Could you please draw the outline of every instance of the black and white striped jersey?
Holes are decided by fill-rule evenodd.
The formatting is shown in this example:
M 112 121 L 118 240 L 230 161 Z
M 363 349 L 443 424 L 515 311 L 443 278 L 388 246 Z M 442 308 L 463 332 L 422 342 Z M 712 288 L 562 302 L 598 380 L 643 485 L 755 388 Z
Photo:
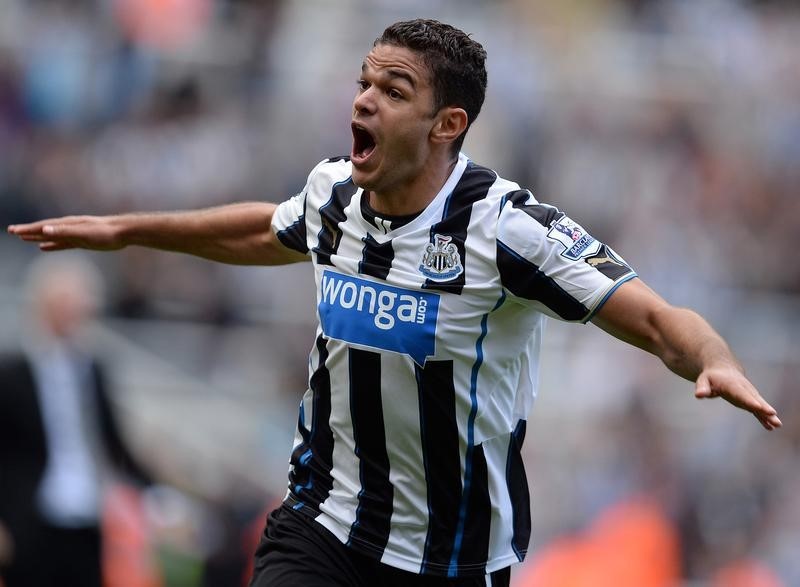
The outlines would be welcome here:
M 520 454 L 528 412 L 535 396 L 540 342 L 545 314 L 568 321 L 587 321 L 617 286 L 636 275 L 621 258 L 555 207 L 538 203 L 530 192 L 462 156 L 439 194 L 420 214 L 396 227 L 364 217 L 363 191 L 353 184 L 348 158 L 324 160 L 313 170 L 303 191 L 277 207 L 272 225 L 284 245 L 311 256 L 316 276 L 318 329 L 309 364 L 309 387 L 300 405 L 297 434 L 290 462 L 288 504 L 310 515 L 342 541 L 362 553 L 408 571 L 455 577 L 488 573 L 523 559 L 530 533 L 528 488 Z

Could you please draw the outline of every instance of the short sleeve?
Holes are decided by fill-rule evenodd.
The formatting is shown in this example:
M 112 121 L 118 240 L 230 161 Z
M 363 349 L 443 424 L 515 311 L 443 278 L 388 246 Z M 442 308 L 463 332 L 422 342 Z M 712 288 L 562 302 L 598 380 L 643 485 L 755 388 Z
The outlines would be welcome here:
M 284 246 L 304 254 L 308 254 L 309 250 L 307 242 L 307 232 L 305 218 L 305 213 L 307 194 L 307 186 L 304 190 L 287 200 L 279 204 L 272 217 L 272 226 L 278 238 Z
M 302 191 L 278 205 L 273 215 L 272 222 L 272 227 L 282 244 L 287 247 L 303 254 L 309 254 L 309 247 L 307 237 L 306 213 L 308 197 L 315 177 L 322 166 L 332 160 L 326 159 L 315 166 L 310 173 Z
M 506 195 L 501 206 L 497 230 L 497 263 L 502 283 L 507 292 L 516 299 L 549 315 L 563 320 L 582 322 L 588 321 L 617 287 L 637 275 L 632 268 L 607 245 L 593 238 L 590 233 L 558 208 L 537 202 L 528 190 L 520 190 Z

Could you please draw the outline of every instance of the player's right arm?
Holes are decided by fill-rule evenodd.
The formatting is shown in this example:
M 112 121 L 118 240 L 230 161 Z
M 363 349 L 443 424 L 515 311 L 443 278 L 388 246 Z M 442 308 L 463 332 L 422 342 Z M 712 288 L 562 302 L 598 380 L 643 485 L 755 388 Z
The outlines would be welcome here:
M 102 251 L 112 251 L 135 245 L 162 250 L 189 254 L 220 262 L 244 265 L 277 265 L 307 260 L 306 256 L 283 245 L 271 225 L 273 215 L 277 206 L 271 203 L 247 202 L 199 210 L 180 212 L 137 213 L 105 216 L 71 216 L 9 226 L 7 231 L 25 241 L 37 243 L 40 249 L 46 252 L 77 248 Z

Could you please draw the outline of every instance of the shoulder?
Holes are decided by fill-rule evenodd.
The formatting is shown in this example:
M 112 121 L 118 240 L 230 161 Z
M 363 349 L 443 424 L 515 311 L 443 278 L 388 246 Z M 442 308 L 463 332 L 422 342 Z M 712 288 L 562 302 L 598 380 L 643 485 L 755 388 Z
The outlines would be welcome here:
M 531 191 L 521 188 L 519 183 L 501 176 L 496 170 L 478 163 L 470 159 L 467 159 L 466 166 L 457 187 L 460 191 L 473 194 L 494 208 L 499 208 L 505 205 L 508 200 L 513 197 L 515 201 L 532 196 Z M 466 158 L 464 154 L 460 156 Z
M 314 167 L 309 175 L 308 182 L 308 186 L 319 186 L 332 185 L 349 179 L 352 175 L 352 165 L 348 156 L 342 156 L 340 157 L 331 157 L 320 162 Z
M 315 209 L 325 204 L 330 199 L 333 189 L 338 185 L 352 180 L 352 165 L 348 156 L 341 157 L 333 157 L 322 160 L 309 173 L 307 181 L 302 191 L 297 194 L 294 199 L 302 202 L 305 207 Z
M 485 227 L 493 226 L 498 229 L 505 219 L 525 210 L 530 213 L 532 207 L 546 206 L 540 204 L 533 195 L 531 191 L 522 187 L 516 182 L 502 177 L 497 171 L 469 160 L 454 192 L 458 194 L 458 199 L 462 201 L 469 200 L 473 201 L 472 216 Z

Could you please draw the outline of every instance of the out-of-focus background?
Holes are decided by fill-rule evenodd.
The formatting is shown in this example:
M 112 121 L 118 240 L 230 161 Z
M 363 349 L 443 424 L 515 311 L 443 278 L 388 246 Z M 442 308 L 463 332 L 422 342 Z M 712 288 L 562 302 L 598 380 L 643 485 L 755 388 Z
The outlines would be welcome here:
M 0 226 L 56 215 L 193 208 L 244 200 L 279 201 L 300 190 L 311 167 L 326 157 L 350 152 L 350 106 L 362 57 L 387 24 L 410 17 L 436 17 L 470 32 L 488 51 L 489 90 L 483 110 L 464 146 L 470 157 L 529 188 L 542 200 L 559 206 L 622 254 L 668 301 L 697 309 L 725 336 L 768 401 L 778 408 L 785 427 L 768 434 L 749 416 L 722 403 L 694 401 L 692 385 L 669 373 L 657 360 L 609 338 L 594 327 L 548 323 L 539 398 L 531 414 L 525 448 L 533 507 L 533 533 L 528 560 L 514 572 L 514 585 L 800 586 L 800 262 L 795 248 L 800 234 L 800 7 L 792 0 L 408 0 L 0 0 Z M 313 288 L 309 267 L 239 268 L 134 248 L 110 255 L 90 255 L 107 281 L 107 304 L 92 336 L 111 370 L 114 404 L 133 449 L 161 484 L 133 497 L 122 488 L 108 500 L 109 542 L 117 545 L 107 573 L 109 586 L 125 584 L 116 569 L 139 564 L 144 586 L 238 585 L 265 509 L 280 499 L 314 325 Z M 39 252 L 4 235 L 0 239 L 0 349 L 14 349 L 26 335 L 24 274 Z

